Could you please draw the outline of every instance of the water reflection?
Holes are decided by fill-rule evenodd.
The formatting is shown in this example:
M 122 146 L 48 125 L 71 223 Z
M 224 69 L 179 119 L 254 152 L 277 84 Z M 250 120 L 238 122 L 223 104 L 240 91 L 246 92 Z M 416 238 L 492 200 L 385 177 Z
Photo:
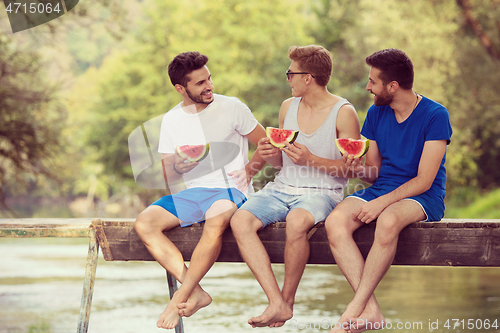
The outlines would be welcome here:
M 86 240 L 58 239 L 0 239 L 0 250 L 3 255 L 0 261 L 0 333 L 15 332 L 72 332 L 76 330 L 88 245 Z M 392 267 L 377 289 L 377 298 L 388 321 L 392 323 L 423 323 L 418 329 L 385 329 L 380 332 L 500 332 L 498 328 L 468 330 L 464 329 L 449 329 L 442 327 L 447 319 L 472 320 L 500 319 L 500 290 L 498 283 L 500 276 L 500 268 L 403 267 Z M 168 294 L 164 271 L 155 262 L 106 262 L 101 259 L 98 265 L 89 332 L 134 332 L 165 332 L 154 327 L 158 316 L 166 305 Z M 190 318 L 185 319 L 186 332 L 249 332 L 253 329 L 245 323 L 249 318 L 261 314 L 267 305 L 266 297 L 246 265 L 217 263 L 202 282 L 202 286 L 213 296 L 213 303 Z M 272 332 L 328 332 L 327 323 L 334 324 L 352 297 L 352 291 L 336 266 L 308 266 L 298 290 L 294 312 L 294 321 Z M 278 281 L 282 284 L 284 271 L 282 265 L 273 265 Z M 439 329 L 429 330 L 429 324 L 439 320 Z M 312 329 L 302 328 L 308 323 L 323 323 Z

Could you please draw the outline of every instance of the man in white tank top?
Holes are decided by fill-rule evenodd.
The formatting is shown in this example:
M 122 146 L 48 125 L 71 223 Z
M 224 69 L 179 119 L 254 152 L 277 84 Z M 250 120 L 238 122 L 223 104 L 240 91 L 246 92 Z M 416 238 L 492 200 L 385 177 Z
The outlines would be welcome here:
M 326 87 L 332 71 L 332 61 L 329 52 L 321 46 L 312 45 L 303 47 L 292 47 L 289 51 L 289 57 L 292 62 L 286 74 L 291 87 L 293 97 L 284 101 L 281 106 L 279 116 L 279 127 L 299 131 L 298 139 L 292 144 L 287 144 L 286 148 L 278 149 L 272 146 L 267 138 L 260 139 L 256 152 L 274 167 L 281 169 L 274 182 L 269 183 L 263 190 L 250 196 L 248 201 L 237 211 L 231 220 L 231 227 L 243 257 L 268 297 L 269 305 L 260 316 L 252 317 L 248 322 L 253 327 L 280 327 L 293 316 L 292 310 L 296 291 L 309 256 L 309 244 L 306 233 L 317 223 L 324 220 L 343 197 L 343 189 L 347 184 L 347 170 L 339 152 L 334 143 L 335 138 L 360 138 L 360 128 L 358 116 L 353 106 L 346 100 L 329 92 Z M 278 221 L 286 221 L 285 276 L 283 287 L 281 291 L 272 270 L 269 257 L 256 231 Z

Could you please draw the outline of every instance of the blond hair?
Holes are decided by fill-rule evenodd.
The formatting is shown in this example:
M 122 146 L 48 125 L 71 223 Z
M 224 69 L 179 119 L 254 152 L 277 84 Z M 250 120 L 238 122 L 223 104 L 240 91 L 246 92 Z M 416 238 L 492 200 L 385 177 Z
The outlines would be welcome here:
M 317 84 L 321 86 L 326 86 L 330 79 L 333 66 L 331 56 L 328 50 L 321 46 L 317 45 L 310 45 L 306 46 L 293 46 L 289 48 L 288 56 L 292 60 L 297 62 L 302 71 L 310 73 L 315 79 Z

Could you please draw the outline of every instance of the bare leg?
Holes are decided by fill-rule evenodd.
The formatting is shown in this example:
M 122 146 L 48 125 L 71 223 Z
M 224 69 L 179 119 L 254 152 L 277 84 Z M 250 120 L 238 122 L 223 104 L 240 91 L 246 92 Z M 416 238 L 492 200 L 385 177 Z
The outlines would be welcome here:
M 163 230 L 167 230 L 179 225 L 179 221 L 175 216 L 158 206 L 150 206 L 144 212 L 140 214 L 134 226 L 137 232 L 154 258 L 182 284 L 160 316 L 156 326 L 161 328 L 172 329 L 177 325 L 179 318 L 179 304 L 187 301 L 190 295 L 195 298 L 191 301 L 197 304 L 187 310 L 189 316 L 202 306 L 208 305 L 211 301 L 210 296 L 202 290 L 198 283 L 215 261 L 220 251 L 222 234 L 229 223 L 230 218 L 236 209 L 236 205 L 228 200 L 219 200 L 207 212 L 207 219 L 202 236 L 192 256 L 189 271 L 185 265 L 181 253 L 171 241 L 163 234 Z
M 353 217 L 353 212 L 357 211 L 364 202 L 354 198 L 346 198 L 336 207 L 326 220 L 325 225 L 330 243 L 330 247 L 337 264 L 345 276 L 354 291 L 356 291 L 363 272 L 364 264 L 364 259 L 353 238 L 353 232 L 365 224 Z M 367 305 L 367 311 L 372 312 L 372 317 L 380 320 L 384 319 L 374 295 L 373 294 Z M 344 316 L 340 320 L 340 324 L 344 325 L 351 319 Z M 344 330 L 337 330 L 341 332 Z
M 383 316 L 373 294 L 376 287 L 390 267 L 395 255 L 399 234 L 404 227 L 411 223 L 424 219 L 425 215 L 420 206 L 412 201 L 401 201 L 390 206 L 384 210 L 377 220 L 374 242 L 365 263 L 352 237 L 352 232 L 363 224 L 359 221 L 355 221 L 352 215 L 354 208 L 364 204 L 359 199 L 348 198 L 338 211 L 331 214 L 327 220 L 327 229 L 332 251 L 339 266 L 355 291 L 355 295 L 342 316 L 340 322 L 342 323 L 351 321 L 355 323 L 358 319 L 365 324 L 346 331 L 356 333 L 375 327 L 383 327 L 373 323 L 383 323 Z M 333 328 L 331 332 L 342 332 L 342 330 Z
M 286 237 L 285 252 L 284 256 L 285 260 L 285 274 L 284 283 L 282 291 L 283 297 L 288 305 L 293 311 L 293 307 L 296 293 L 310 254 L 310 249 L 309 242 L 307 238 L 307 233 L 314 224 L 314 217 L 306 210 L 299 208 L 290 211 L 286 219 Z M 271 327 L 280 327 L 284 325 L 285 321 L 270 324 Z
M 241 254 L 266 294 L 270 305 L 265 310 L 259 317 L 253 317 L 247 322 L 253 327 L 264 327 L 276 322 L 286 321 L 292 317 L 292 311 L 285 301 L 279 288 L 275 277 L 271 267 L 271 263 L 267 252 L 256 232 L 262 227 L 262 222 L 251 213 L 245 210 L 240 210 L 236 212 L 231 220 L 231 227 L 238 244 Z
M 196 286 L 202 278 L 213 265 L 220 253 L 222 242 L 222 235 L 229 225 L 230 220 L 237 208 L 235 204 L 228 200 L 219 200 L 211 206 L 211 207 L 206 213 L 206 220 L 203 233 L 198 244 L 193 253 L 187 274 L 183 284 L 176 293 L 182 301 L 178 305 L 180 315 L 187 317 L 191 316 L 201 308 L 210 304 L 212 299 L 205 292 L 200 293 Z M 200 273 L 191 275 L 192 270 Z

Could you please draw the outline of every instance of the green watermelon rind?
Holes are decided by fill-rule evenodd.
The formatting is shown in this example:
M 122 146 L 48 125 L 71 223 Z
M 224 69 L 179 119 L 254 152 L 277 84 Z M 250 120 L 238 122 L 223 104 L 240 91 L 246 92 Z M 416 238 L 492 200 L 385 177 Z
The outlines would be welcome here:
M 285 147 L 285 144 L 283 143 L 279 143 L 274 140 L 271 138 L 273 129 L 274 130 L 280 130 L 280 129 L 272 127 L 266 127 L 266 135 L 269 139 L 271 144 L 275 147 L 277 148 L 281 148 Z M 299 131 L 292 131 L 291 135 L 290 135 L 284 140 L 286 141 L 290 144 L 292 144 L 296 139 L 298 137 Z
M 359 158 L 366 154 L 369 148 L 369 140 L 365 139 L 355 140 L 357 139 L 343 138 L 338 138 L 340 139 L 335 139 L 335 143 L 337 147 L 342 155 L 345 155 L 347 152 L 344 147 L 340 144 L 340 140 L 344 140 L 347 139 L 351 141 L 356 141 L 361 142 L 363 143 L 362 150 L 357 154 L 352 154 L 354 159 L 355 158 Z
M 198 145 L 200 146 L 204 146 L 204 149 L 202 153 L 196 157 L 191 157 L 184 153 L 181 149 L 181 148 L 185 146 L 177 146 L 176 149 L 177 153 L 183 158 L 185 158 L 188 160 L 186 161 L 195 162 L 199 162 L 203 160 L 203 159 L 207 157 L 210 149 L 210 146 L 208 142 L 207 144 L 203 145 Z

